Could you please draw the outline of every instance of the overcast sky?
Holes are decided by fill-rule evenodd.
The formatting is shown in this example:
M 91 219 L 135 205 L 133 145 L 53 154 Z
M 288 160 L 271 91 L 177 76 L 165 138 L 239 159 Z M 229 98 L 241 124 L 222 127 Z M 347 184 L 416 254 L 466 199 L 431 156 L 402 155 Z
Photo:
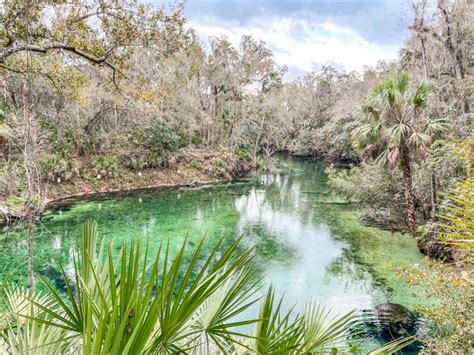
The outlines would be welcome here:
M 190 24 L 197 32 L 203 44 L 208 43 L 207 38 L 211 36 L 226 35 L 234 45 L 238 45 L 243 34 L 250 34 L 255 38 L 264 41 L 274 51 L 276 63 L 288 65 L 289 76 L 293 77 L 328 64 L 344 70 L 361 70 L 364 64 L 371 65 L 382 59 L 394 59 L 406 36 L 404 16 L 408 13 L 408 0 L 402 0 L 268 0 L 188 0 L 186 7 L 186 15 Z

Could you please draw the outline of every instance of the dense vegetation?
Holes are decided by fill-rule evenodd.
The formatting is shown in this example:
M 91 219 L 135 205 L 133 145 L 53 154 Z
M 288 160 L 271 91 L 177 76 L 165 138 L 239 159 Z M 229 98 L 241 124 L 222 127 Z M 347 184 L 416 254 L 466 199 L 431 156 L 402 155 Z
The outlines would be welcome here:
M 212 161 L 204 170 L 217 176 L 234 177 L 227 170 L 261 166 L 277 151 L 310 155 L 335 163 L 342 161 L 353 163 L 352 168 L 341 172 L 329 167 L 330 183 L 347 197 L 360 201 L 363 221 L 383 227 L 407 231 L 417 238 L 421 250 L 430 255 L 456 261 L 468 257 L 461 269 L 443 269 L 463 287 L 470 286 L 470 259 L 472 255 L 472 181 L 474 56 L 473 5 L 468 1 L 438 1 L 433 8 L 422 0 L 414 2 L 409 29 L 410 35 L 397 61 L 366 68 L 362 73 L 345 73 L 328 66 L 290 81 L 284 80 L 286 68 L 277 65 L 265 44 L 245 35 L 237 49 L 225 38 L 209 38 L 209 45 L 201 45 L 183 15 L 183 4 L 176 3 L 158 8 L 133 1 L 29 1 L 7 0 L 0 7 L 0 162 L 0 212 L 8 218 L 14 216 L 27 222 L 29 249 L 34 242 L 34 228 L 48 198 L 61 188 L 67 191 L 80 181 L 83 186 L 134 184 L 147 171 L 162 170 L 198 150 Z M 64 317 L 69 330 L 93 331 L 82 323 Z M 446 313 L 438 323 L 459 330 Z M 453 339 L 453 346 L 472 345 L 472 338 Z M 445 350 L 443 341 L 430 341 L 428 345 Z M 40 308 L 53 302 L 49 299 L 34 303 Z M 166 340 L 152 348 L 175 346 Z M 301 326 L 285 324 L 283 328 L 289 332 Z M 465 298 L 452 297 L 453 301 L 465 305 Z M 34 271 L 31 266 L 30 284 L 35 285 Z M 93 307 L 86 299 L 81 307 Z M 100 349 L 105 343 L 89 344 Z M 85 316 L 72 313 L 64 310 L 71 317 Z M 469 276 L 457 277 L 458 273 L 468 272 Z M 126 346 L 128 339 L 115 343 Z M 151 346 L 145 338 L 141 345 Z M 236 164 L 225 165 L 233 158 Z M 221 339 L 212 340 L 218 347 Z

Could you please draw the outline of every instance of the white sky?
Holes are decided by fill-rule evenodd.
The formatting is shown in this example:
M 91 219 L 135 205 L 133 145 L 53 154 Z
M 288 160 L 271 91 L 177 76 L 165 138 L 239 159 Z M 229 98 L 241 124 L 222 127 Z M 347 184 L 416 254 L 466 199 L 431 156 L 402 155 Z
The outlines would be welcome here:
M 276 62 L 289 68 L 289 77 L 300 75 L 306 71 L 316 70 L 323 65 L 329 65 L 348 71 L 354 70 L 361 71 L 364 65 L 374 65 L 380 60 L 388 60 L 395 59 L 406 35 L 405 27 L 408 13 L 407 0 L 193 0 L 189 0 L 186 9 L 189 25 L 196 30 L 203 44 L 208 44 L 208 37 L 224 35 L 237 47 L 243 34 L 252 35 L 255 39 L 264 41 L 274 54 Z

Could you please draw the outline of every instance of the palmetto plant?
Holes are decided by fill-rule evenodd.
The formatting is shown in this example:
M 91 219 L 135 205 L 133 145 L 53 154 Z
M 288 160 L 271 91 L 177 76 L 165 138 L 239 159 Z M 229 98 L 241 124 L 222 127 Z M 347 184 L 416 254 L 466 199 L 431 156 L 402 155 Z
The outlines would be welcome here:
M 440 220 L 437 224 L 440 236 L 442 241 L 448 244 L 457 246 L 468 252 L 471 256 L 474 249 L 474 139 L 469 139 L 458 144 L 457 148 L 457 152 L 460 157 L 466 164 L 467 176 L 465 180 L 458 183 L 453 193 L 448 196 L 439 216 Z
M 411 233 L 415 236 L 417 227 L 415 201 L 412 184 L 412 161 L 427 155 L 433 138 L 448 128 L 446 119 L 432 119 L 428 117 L 427 112 L 429 95 L 432 91 L 432 86 L 423 80 L 414 87 L 411 86 L 408 74 L 401 73 L 378 84 L 369 95 L 365 103 L 360 110 L 360 114 L 366 122 L 352 132 L 353 143 L 359 150 L 363 150 L 364 157 L 375 160 L 376 163 L 393 167 L 397 166 L 401 169 L 403 176 L 403 182 L 406 205 L 407 223 Z
M 207 257 L 201 257 L 204 241 L 200 243 L 189 261 L 184 259 L 185 243 L 176 256 L 171 259 L 169 246 L 164 246 L 154 255 L 149 255 L 149 251 L 138 242 L 130 245 L 123 244 L 120 254 L 114 258 L 111 247 L 102 243 L 97 252 L 97 225 L 89 220 L 83 227 L 81 251 L 74 264 L 75 276 L 72 282 L 63 270 L 66 291 L 59 293 L 45 279 L 41 280 L 48 290 L 47 294 L 41 295 L 32 291 L 13 288 L 5 292 L 7 308 L 0 315 L 0 353 L 25 354 L 78 354 L 220 353 L 319 353 L 330 351 L 335 347 L 345 347 L 348 336 L 354 336 L 354 330 L 361 320 L 352 312 L 341 317 L 329 318 L 329 312 L 313 304 L 308 304 L 302 314 L 281 312 L 282 299 L 276 303 L 272 288 L 262 300 L 257 295 L 259 281 L 254 269 L 250 266 L 253 250 L 236 252 L 240 237 L 222 252 L 222 241 L 215 246 Z M 254 318 L 247 316 L 253 304 L 262 301 L 259 316 Z M 245 333 L 240 329 L 255 326 L 253 335 Z

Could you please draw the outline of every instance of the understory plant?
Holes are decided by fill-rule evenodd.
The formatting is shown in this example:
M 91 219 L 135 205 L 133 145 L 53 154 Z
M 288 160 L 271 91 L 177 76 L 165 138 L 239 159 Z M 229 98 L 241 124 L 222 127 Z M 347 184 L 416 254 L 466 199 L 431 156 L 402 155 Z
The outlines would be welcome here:
M 157 153 L 150 153 L 146 154 L 142 154 L 134 155 L 129 156 L 124 159 L 124 164 L 127 169 L 134 171 L 139 171 L 145 169 L 153 169 L 162 167 L 166 166 L 170 159 L 170 154 L 165 154 L 161 155 Z
M 47 158 L 41 161 L 41 166 L 43 173 L 47 179 L 58 183 L 62 180 L 67 181 L 71 179 L 75 175 L 79 175 L 80 164 L 73 160 L 67 159 L 69 160 L 64 159 L 57 155 L 52 155 Z
M 94 169 L 96 173 L 102 176 L 109 176 L 113 177 L 116 171 L 117 171 L 118 165 L 117 159 L 113 156 L 109 155 L 102 155 L 95 157 L 92 163 Z
M 466 251 L 471 259 L 474 248 L 474 139 L 468 139 L 458 144 L 456 150 L 460 161 L 464 162 L 467 177 L 456 185 L 454 191 L 447 196 L 446 202 L 442 207 L 440 215 L 438 216 L 440 220 L 437 224 L 440 240 L 449 245 L 453 245 Z
M 474 246 L 474 181 L 473 177 L 474 161 L 474 141 L 471 139 L 457 144 L 457 154 L 466 165 L 466 178 L 462 181 L 457 183 L 455 189 L 449 194 L 441 207 L 438 219 L 434 224 L 433 228 L 440 242 L 456 247 L 465 253 L 465 259 L 449 263 L 441 261 L 432 262 L 428 261 L 429 268 L 416 265 L 408 269 L 399 269 L 400 273 L 411 283 L 423 285 L 428 289 L 426 296 L 435 298 L 437 302 L 435 307 L 423 307 L 419 309 L 420 313 L 429 317 L 433 325 L 433 330 L 430 335 L 423 340 L 424 350 L 428 353 L 446 354 L 451 353 L 471 353 L 474 346 L 474 338 L 472 326 L 474 321 L 473 274 L 472 266 Z

